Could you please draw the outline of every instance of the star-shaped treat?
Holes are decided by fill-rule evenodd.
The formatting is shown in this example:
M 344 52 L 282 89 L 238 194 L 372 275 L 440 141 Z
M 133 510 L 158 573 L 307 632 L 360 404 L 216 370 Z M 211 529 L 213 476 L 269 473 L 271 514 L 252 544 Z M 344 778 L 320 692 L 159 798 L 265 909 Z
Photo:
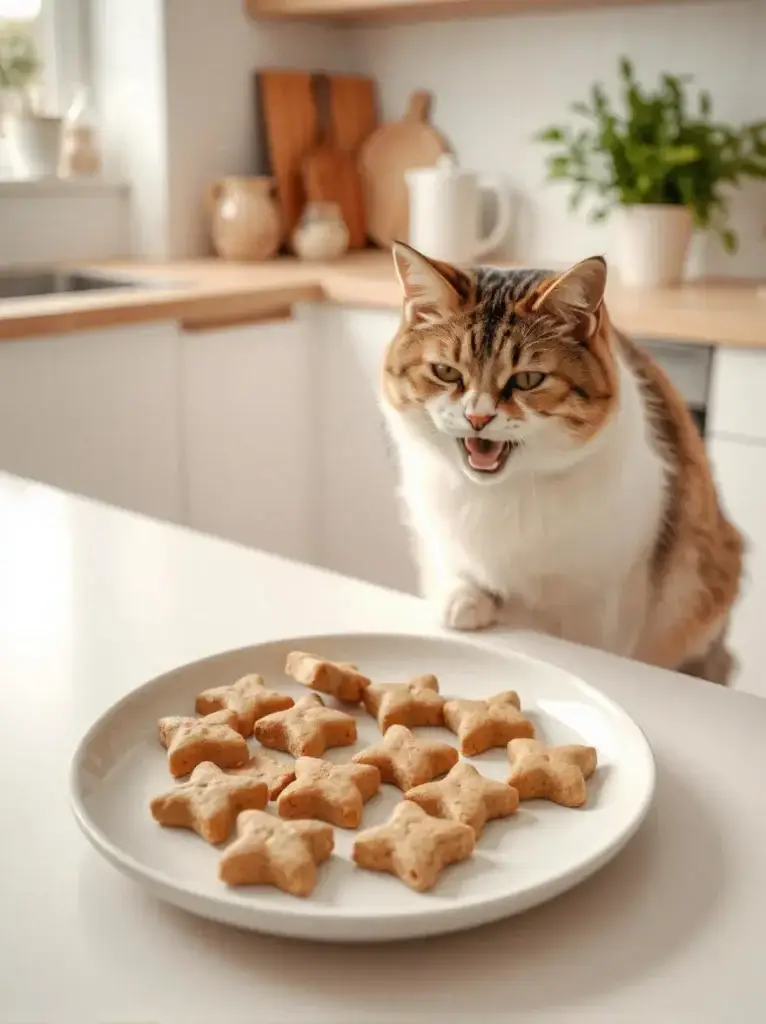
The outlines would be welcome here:
M 470 826 L 478 838 L 488 820 L 509 816 L 517 810 L 519 802 L 518 792 L 506 783 L 490 780 L 481 775 L 477 769 L 465 762 L 459 762 L 442 780 L 432 782 L 413 788 L 405 793 L 405 799 L 415 803 L 432 816 L 457 821 Z
M 314 890 L 317 880 L 317 866 L 331 856 L 335 844 L 332 825 L 315 821 L 301 821 L 287 822 L 262 811 L 245 811 L 237 819 L 237 838 L 226 850 L 219 863 L 219 879 L 230 886 L 253 885 L 272 885 L 291 895 L 306 897 Z
M 380 773 L 375 766 L 359 764 L 346 764 L 336 765 L 320 759 L 306 757 L 297 759 L 295 765 L 295 781 L 284 790 L 277 801 L 278 812 L 281 817 L 293 819 L 319 819 L 340 827 L 354 829 L 358 827 L 361 821 L 364 804 L 378 792 L 381 784 Z
M 518 694 L 514 691 L 507 691 L 484 700 L 449 700 L 444 707 L 444 719 L 446 726 L 458 736 L 460 743 L 460 752 L 465 756 L 474 756 L 494 747 L 503 747 L 514 738 L 533 738 L 535 734 L 534 724 L 521 714 Z
M 443 710 L 444 698 L 439 695 L 438 681 L 434 675 L 424 675 L 402 684 L 373 684 L 368 687 L 362 697 L 365 708 L 378 722 L 380 729 L 384 734 L 392 725 L 401 725 L 410 728 L 418 726 L 440 726 L 444 724 Z
M 597 752 L 595 748 L 581 745 L 549 746 L 532 739 L 514 739 L 508 745 L 508 754 L 512 769 L 507 783 L 517 790 L 521 800 L 544 799 L 568 807 L 579 807 L 585 804 L 587 797 L 586 779 L 592 776 L 597 766 Z
M 314 690 L 331 695 L 342 701 L 349 703 L 358 703 L 370 682 L 369 678 L 360 673 L 355 665 L 347 663 L 335 663 L 306 652 L 294 651 L 288 655 L 284 672 L 300 683 Z
M 427 782 L 449 771 L 457 762 L 459 758 L 457 750 L 448 744 L 421 740 L 415 737 L 407 727 L 395 725 L 386 730 L 381 745 L 364 749 L 352 758 L 355 763 L 371 765 L 378 768 L 383 782 L 392 783 L 404 791 Z
M 327 708 L 318 694 L 311 694 L 299 699 L 289 710 L 266 716 L 255 723 L 255 736 L 264 746 L 285 751 L 296 757 L 319 757 L 330 747 L 346 746 L 355 743 L 357 736 L 356 722 L 349 714 L 333 709 Z
M 429 815 L 414 803 L 404 801 L 397 805 L 388 823 L 367 830 L 359 835 L 353 845 L 352 858 L 360 868 L 391 873 L 417 892 L 424 892 L 433 888 L 444 868 L 453 863 L 467 859 L 472 855 L 475 844 L 474 830 L 467 824 L 439 819 Z
M 270 799 L 275 800 L 286 787 L 295 780 L 294 761 L 288 764 L 278 761 L 265 752 L 257 749 L 245 764 L 238 768 L 231 771 L 232 776 L 248 776 L 262 781 L 267 785 Z
M 256 674 L 249 674 L 230 685 L 211 688 L 200 693 L 196 701 L 196 710 L 199 714 L 206 715 L 221 710 L 229 710 L 236 713 L 238 719 L 237 728 L 243 737 L 247 738 L 252 734 L 255 721 L 266 715 L 293 707 L 294 702 L 291 697 L 267 688 L 262 677 Z
M 234 768 L 243 764 L 249 759 L 249 749 L 246 741 L 236 729 L 237 715 L 230 711 L 220 711 L 202 718 L 172 717 L 161 718 L 157 726 L 160 741 L 168 750 L 168 768 L 174 777 L 186 775 L 202 762 L 209 761 L 221 768 Z
M 264 782 L 253 777 L 237 777 L 227 774 L 211 762 L 202 762 L 193 771 L 188 781 L 153 799 L 150 804 L 151 813 L 155 820 L 163 826 L 190 829 L 196 832 L 209 843 L 216 844 L 225 841 L 229 836 L 238 814 L 247 809 L 263 809 L 268 801 L 268 789 Z

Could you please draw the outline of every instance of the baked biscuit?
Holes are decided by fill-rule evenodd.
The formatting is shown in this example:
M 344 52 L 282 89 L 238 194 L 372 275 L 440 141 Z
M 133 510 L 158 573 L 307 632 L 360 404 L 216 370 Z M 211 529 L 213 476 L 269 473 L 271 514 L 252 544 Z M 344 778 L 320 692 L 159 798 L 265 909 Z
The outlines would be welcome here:
M 433 888 L 445 867 L 453 863 L 467 859 L 472 855 L 475 843 L 474 830 L 469 826 L 459 822 L 442 820 L 429 815 L 414 803 L 404 801 L 397 805 L 388 823 L 367 830 L 359 835 L 353 845 L 352 858 L 359 867 L 367 870 L 387 872 L 394 875 L 417 892 L 424 892 Z
M 328 748 L 351 745 L 357 740 L 357 729 L 355 720 L 348 714 L 325 706 L 319 694 L 311 694 L 299 699 L 289 710 L 266 716 L 255 723 L 254 734 L 264 746 L 285 751 L 296 757 L 320 757 Z
M 305 897 L 311 894 L 317 884 L 317 865 L 331 857 L 334 845 L 333 828 L 328 824 L 315 821 L 285 821 L 262 811 L 244 811 L 237 819 L 237 838 L 226 850 L 219 863 L 218 877 L 229 886 L 258 885 L 272 885 L 291 895 Z
M 344 764 L 336 765 L 320 759 L 304 757 L 295 762 L 295 781 L 284 790 L 277 801 L 278 814 L 284 818 L 319 819 L 340 827 L 354 829 L 358 827 L 361 821 L 364 804 L 378 792 L 381 784 L 380 773 L 375 766 L 359 764 Z
M 267 688 L 262 677 L 256 674 L 251 674 L 243 677 L 232 684 L 208 689 L 199 694 L 196 700 L 196 711 L 203 716 L 219 710 L 229 710 L 235 712 L 238 718 L 237 730 L 246 738 L 252 734 L 255 721 L 266 715 L 293 707 L 294 701 L 289 696 Z
M 335 663 L 306 652 L 294 651 L 288 655 L 284 672 L 300 683 L 314 690 L 331 695 L 342 701 L 349 703 L 358 703 L 371 680 L 359 672 L 356 666 L 348 663 Z
M 405 799 L 414 802 L 430 815 L 467 824 L 473 829 L 478 839 L 488 820 L 510 816 L 518 809 L 519 797 L 516 790 L 505 783 L 487 779 L 473 766 L 465 762 L 459 762 L 442 780 L 430 782 L 409 790 L 405 794 Z
M 268 791 L 265 783 L 253 777 L 229 775 L 211 762 L 202 762 L 194 769 L 188 781 L 153 799 L 149 806 L 155 821 L 166 827 L 184 828 L 193 830 L 209 843 L 216 844 L 224 842 L 229 836 L 239 813 L 248 809 L 262 810 L 268 801 Z
M 202 718 L 169 717 L 161 719 L 158 724 L 158 731 L 161 743 L 167 747 L 169 771 L 176 777 L 186 775 L 202 762 L 209 761 L 221 768 L 234 768 L 243 764 L 249 759 L 249 749 L 245 740 L 236 729 L 237 715 L 230 711 L 220 711 Z
M 418 726 L 440 726 L 444 724 L 443 708 L 445 701 L 438 691 L 438 681 L 434 675 L 424 675 L 402 684 L 372 684 L 365 690 L 362 699 L 365 708 L 378 722 L 381 732 L 385 733 L 391 725 L 401 725 L 410 728 Z
M 371 765 L 378 768 L 383 782 L 392 783 L 405 791 L 429 781 L 449 771 L 459 760 L 457 749 L 447 744 L 422 740 L 416 737 L 405 726 L 393 725 L 386 731 L 380 745 L 364 749 L 352 758 L 355 763 Z
M 507 783 L 518 791 L 520 800 L 543 799 L 568 807 L 579 807 L 585 804 L 587 799 L 586 780 L 592 776 L 597 766 L 597 752 L 595 748 L 581 745 L 549 746 L 532 739 L 515 739 L 508 744 L 508 755 L 512 769 Z
M 534 724 L 521 714 L 519 697 L 515 691 L 507 691 L 484 700 L 449 700 L 444 705 L 444 724 L 459 737 L 460 751 L 464 756 L 474 756 L 494 747 L 505 747 L 510 740 L 518 738 L 535 738 Z
M 240 767 L 231 771 L 231 775 L 249 776 L 266 783 L 271 801 L 276 799 L 280 794 L 295 778 L 294 761 L 288 764 L 278 761 L 262 750 L 255 750 L 247 762 Z

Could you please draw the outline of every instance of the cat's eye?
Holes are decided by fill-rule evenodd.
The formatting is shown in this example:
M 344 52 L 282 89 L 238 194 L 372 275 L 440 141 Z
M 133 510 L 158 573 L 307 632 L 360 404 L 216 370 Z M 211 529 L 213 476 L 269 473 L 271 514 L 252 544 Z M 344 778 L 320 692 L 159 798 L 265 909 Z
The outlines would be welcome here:
M 544 373 L 536 371 L 522 371 L 511 376 L 506 386 L 505 391 L 509 393 L 513 390 L 517 389 L 523 391 L 528 391 L 537 388 L 545 379 L 547 375 Z
M 447 364 L 436 363 L 431 365 L 431 371 L 437 379 L 445 383 L 456 383 L 462 380 L 462 376 L 459 370 Z

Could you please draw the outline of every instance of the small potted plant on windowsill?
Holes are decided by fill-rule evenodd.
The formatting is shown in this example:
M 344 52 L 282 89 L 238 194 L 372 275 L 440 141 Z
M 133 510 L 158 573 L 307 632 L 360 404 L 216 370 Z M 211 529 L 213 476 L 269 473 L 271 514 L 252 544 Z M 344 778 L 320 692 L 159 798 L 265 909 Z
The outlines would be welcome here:
M 0 23 L 0 127 L 12 143 L 14 161 L 18 175 L 25 178 L 43 177 L 57 174 L 62 138 L 62 118 L 45 116 L 38 113 L 33 102 L 32 90 L 42 67 L 32 35 L 24 23 L 9 22 Z
M 714 230 L 729 253 L 735 250 L 738 241 L 728 225 L 727 195 L 746 178 L 766 179 L 766 121 L 733 127 L 713 121 L 710 94 L 701 91 L 693 112 L 685 89 L 691 78 L 665 74 L 654 91 L 641 89 L 629 60 L 621 60 L 622 110 L 614 108 L 601 84 L 593 85 L 589 102 L 573 103 L 571 110 L 582 119 L 582 127 L 553 126 L 540 133 L 538 139 L 555 147 L 547 162 L 548 179 L 572 184 L 571 209 L 578 209 L 587 196 L 596 197 L 589 214 L 592 220 L 604 220 L 616 207 L 617 231 L 616 265 L 624 284 L 631 286 L 671 285 L 680 281 L 694 227 Z

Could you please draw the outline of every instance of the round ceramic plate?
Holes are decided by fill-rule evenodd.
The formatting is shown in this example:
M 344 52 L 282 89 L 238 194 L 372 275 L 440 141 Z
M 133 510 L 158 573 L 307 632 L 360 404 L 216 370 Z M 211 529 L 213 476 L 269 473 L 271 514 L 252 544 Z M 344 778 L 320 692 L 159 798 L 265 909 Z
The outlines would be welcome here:
M 72 803 L 78 823 L 95 848 L 119 869 L 168 901 L 199 915 L 257 931 L 323 941 L 375 941 L 410 938 L 460 930 L 512 915 L 554 897 L 586 878 L 610 860 L 635 832 L 651 804 L 655 776 L 653 759 L 644 735 L 623 710 L 581 680 L 559 668 L 473 640 L 401 635 L 337 635 L 285 640 L 221 654 L 174 670 L 140 687 L 111 708 L 86 734 L 74 757 L 71 780 Z M 488 824 L 471 859 L 446 869 L 433 891 L 419 895 L 394 877 L 358 869 L 349 857 L 356 832 L 335 828 L 335 854 L 319 869 L 319 885 L 308 899 L 296 898 L 266 886 L 229 889 L 216 877 L 220 851 L 189 831 L 160 828 L 147 809 L 151 798 L 174 785 L 156 737 L 156 721 L 164 715 L 193 715 L 195 697 L 204 688 L 231 683 L 246 673 L 259 672 L 269 684 L 297 698 L 307 692 L 282 674 L 287 653 L 296 649 L 311 651 L 332 660 L 352 662 L 376 682 L 394 682 L 431 672 L 439 678 L 441 692 L 448 697 L 486 698 L 502 690 L 516 689 L 541 738 L 551 744 L 584 743 L 598 748 L 599 766 L 589 785 L 587 806 L 576 811 L 541 801 L 524 802 L 514 816 Z M 356 746 L 327 751 L 327 759 L 342 763 L 364 747 L 381 741 L 377 723 L 360 707 L 351 709 L 358 722 Z M 384 822 L 401 798 L 400 791 L 386 784 L 366 806 L 361 829 Z M 510 772 L 505 751 L 499 748 L 469 760 L 487 777 L 504 780 Z M 421 728 L 416 734 L 457 744 L 456 737 L 445 729 Z

